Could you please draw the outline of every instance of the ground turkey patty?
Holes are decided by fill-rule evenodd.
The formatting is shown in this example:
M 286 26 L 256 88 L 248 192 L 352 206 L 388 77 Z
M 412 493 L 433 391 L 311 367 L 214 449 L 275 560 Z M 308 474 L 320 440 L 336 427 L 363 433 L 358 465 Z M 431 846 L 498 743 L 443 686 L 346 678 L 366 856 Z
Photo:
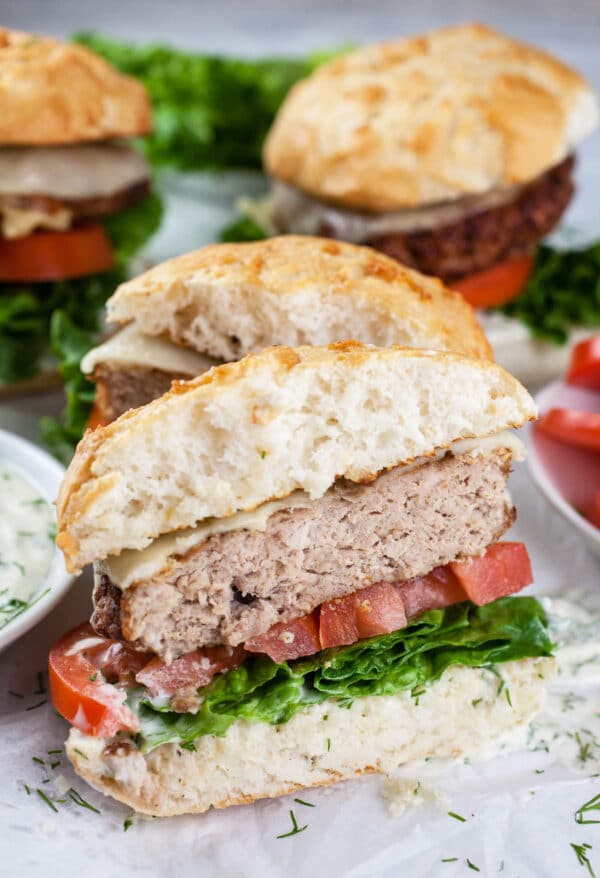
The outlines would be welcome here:
M 572 175 L 574 157 L 569 157 L 520 190 L 513 201 L 466 216 L 461 220 L 426 230 L 383 235 L 364 242 L 399 261 L 424 273 L 436 276 L 447 282 L 466 276 L 523 253 L 529 252 L 556 226 L 572 197 L 574 190 Z M 319 230 L 322 235 L 331 235 L 331 230 L 325 225 Z
M 268 630 L 273 624 L 303 615 L 323 602 L 379 581 L 399 582 L 424 574 L 455 559 L 480 553 L 499 538 L 514 520 L 514 511 L 504 491 L 511 460 L 510 451 L 500 450 L 486 456 L 454 455 L 411 469 L 396 468 L 382 474 L 371 484 L 361 485 L 341 480 L 321 498 L 304 507 L 278 511 L 268 519 L 265 531 L 241 530 L 215 535 L 173 562 L 153 578 L 133 585 L 122 593 L 113 585 L 100 564 L 96 566 L 95 610 L 91 621 L 96 630 L 113 638 L 121 634 L 125 639 L 168 660 L 200 647 L 221 644 L 237 645 Z
M 126 411 L 144 405 L 161 396 L 169 390 L 173 380 L 189 379 L 190 375 L 169 372 L 144 366 L 130 365 L 124 367 L 107 364 L 97 365 L 92 378 L 96 384 L 95 408 L 102 423 L 110 423 Z

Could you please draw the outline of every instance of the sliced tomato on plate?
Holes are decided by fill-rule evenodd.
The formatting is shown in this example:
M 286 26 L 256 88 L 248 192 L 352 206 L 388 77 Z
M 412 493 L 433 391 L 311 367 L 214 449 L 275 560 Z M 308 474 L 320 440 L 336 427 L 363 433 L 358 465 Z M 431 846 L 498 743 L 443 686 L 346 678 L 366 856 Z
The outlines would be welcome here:
M 596 336 L 580 342 L 573 348 L 566 378 L 567 384 L 600 390 L 600 336 Z
M 286 623 L 278 623 L 264 634 L 251 639 L 244 644 L 246 650 L 255 653 L 265 653 L 275 662 L 291 660 L 316 653 L 321 650 L 318 622 L 318 610 L 304 616 Z
M 573 445 L 584 447 L 600 451 L 600 414 L 557 407 L 550 409 L 542 415 L 536 423 L 535 428 L 557 440 Z
M 460 562 L 453 562 L 449 565 L 470 601 L 480 606 L 517 592 L 533 582 L 533 576 L 530 561 L 525 544 L 516 542 L 501 542 L 490 546 L 482 556 L 474 556 Z
M 56 710 L 76 728 L 87 734 L 103 737 L 111 737 L 119 731 L 137 732 L 140 726 L 137 717 L 126 703 L 124 690 L 106 681 L 104 674 L 96 663 L 104 663 L 104 670 L 120 677 L 127 669 L 136 670 L 136 660 L 131 651 L 118 642 L 97 636 L 88 623 L 76 628 L 59 640 L 49 654 L 49 678 L 51 697 Z M 147 662 L 147 656 L 143 656 L 138 660 Z
M 114 264 L 114 256 L 111 244 L 102 226 L 96 223 L 63 231 L 40 231 L 24 237 L 12 239 L 0 238 L 0 282 L 35 282 L 54 281 L 88 275 L 109 270 Z
M 428 610 L 441 608 L 467 600 L 467 596 L 456 576 L 449 565 L 435 569 L 425 576 L 412 579 L 398 586 L 404 603 L 407 619 L 411 620 Z
M 163 696 L 172 695 L 183 689 L 190 688 L 198 689 L 209 684 L 215 675 L 238 667 L 245 658 L 244 648 L 213 647 L 200 649 L 184 655 L 168 664 L 156 656 L 136 674 L 136 681 L 148 688 L 152 696 Z
M 323 648 L 352 644 L 360 639 L 389 633 L 406 626 L 406 613 L 399 589 L 390 583 L 378 583 L 341 598 L 335 599 L 322 604 L 320 610 L 320 639 Z
M 533 269 L 534 259 L 533 254 L 526 254 L 508 260 L 450 283 L 449 286 L 454 290 L 461 293 L 468 303 L 475 308 L 488 308 L 501 306 L 515 298 L 522 292 Z

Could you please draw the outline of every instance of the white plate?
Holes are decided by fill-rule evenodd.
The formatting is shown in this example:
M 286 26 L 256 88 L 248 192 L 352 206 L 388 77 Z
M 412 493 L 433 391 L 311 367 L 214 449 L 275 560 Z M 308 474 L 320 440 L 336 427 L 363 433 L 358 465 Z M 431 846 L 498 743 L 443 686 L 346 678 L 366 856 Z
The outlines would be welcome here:
M 568 445 L 543 434 L 531 427 L 528 432 L 528 459 L 529 470 L 536 485 L 554 507 L 580 534 L 594 553 L 600 556 L 600 529 L 591 524 L 578 510 L 591 505 L 595 491 L 600 489 L 600 453 Z M 536 400 L 541 414 L 553 407 L 562 407 L 600 413 L 600 393 L 571 386 L 559 381 L 550 384 L 537 394 Z
M 0 430 L 0 461 L 4 461 L 27 479 L 48 502 L 53 503 L 56 498 L 65 470 L 54 458 L 28 441 L 7 431 Z M 65 567 L 62 553 L 56 549 L 49 571 L 32 598 L 34 604 L 0 630 L 0 650 L 4 649 L 23 635 L 46 616 L 62 598 L 73 582 L 73 577 L 68 574 Z M 36 601 L 36 595 L 44 595 Z

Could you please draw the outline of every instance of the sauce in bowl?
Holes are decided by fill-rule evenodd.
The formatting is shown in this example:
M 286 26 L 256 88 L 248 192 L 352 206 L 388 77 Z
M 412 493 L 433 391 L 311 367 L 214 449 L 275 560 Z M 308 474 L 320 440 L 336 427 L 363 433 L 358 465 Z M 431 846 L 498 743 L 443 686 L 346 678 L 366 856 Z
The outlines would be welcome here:
M 30 606 L 50 568 L 55 552 L 56 523 L 53 507 L 28 480 L 0 460 L 0 629 Z

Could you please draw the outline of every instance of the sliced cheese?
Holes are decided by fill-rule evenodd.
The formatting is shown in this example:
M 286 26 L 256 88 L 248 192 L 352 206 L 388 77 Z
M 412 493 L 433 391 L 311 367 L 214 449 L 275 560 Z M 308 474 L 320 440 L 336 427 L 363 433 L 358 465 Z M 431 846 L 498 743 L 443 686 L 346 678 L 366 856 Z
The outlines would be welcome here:
M 40 195 L 63 199 L 82 199 L 108 196 L 150 178 L 150 168 L 145 158 L 138 152 L 123 144 L 101 143 L 54 147 L 0 147 L 0 195 Z
M 325 225 L 332 237 L 353 243 L 363 243 L 381 235 L 424 230 L 451 224 L 468 216 L 512 201 L 519 190 L 518 186 L 495 189 L 482 195 L 470 196 L 425 207 L 371 214 L 342 209 L 310 197 L 296 188 L 280 182 L 274 182 L 271 202 L 266 201 L 264 206 L 256 206 L 250 211 L 246 200 L 245 211 L 264 223 L 265 209 L 270 204 L 270 224 L 289 233 L 312 235 L 319 234 Z
M 86 374 L 92 374 L 97 365 L 105 363 L 121 366 L 139 366 L 161 370 L 167 372 L 195 376 L 207 371 L 221 361 L 214 359 L 160 337 L 145 335 L 133 324 L 129 324 L 98 346 L 90 350 L 81 361 L 81 370 Z
M 117 556 L 112 556 L 97 565 L 97 572 L 108 576 L 112 583 L 125 590 L 134 583 L 148 579 L 167 568 L 171 560 L 198 546 L 214 535 L 239 530 L 265 531 L 269 518 L 277 511 L 311 505 L 308 494 L 302 491 L 296 491 L 286 497 L 265 503 L 253 510 L 240 512 L 224 518 L 211 518 L 198 523 L 195 527 L 160 536 L 144 550 L 126 550 Z M 407 470 L 442 457 L 449 451 L 455 455 L 470 453 L 477 456 L 489 453 L 499 448 L 508 449 L 515 460 L 522 460 L 525 455 L 525 445 L 513 432 L 504 431 L 493 436 L 457 441 L 447 449 L 440 449 L 434 457 L 417 460 L 406 466 Z

